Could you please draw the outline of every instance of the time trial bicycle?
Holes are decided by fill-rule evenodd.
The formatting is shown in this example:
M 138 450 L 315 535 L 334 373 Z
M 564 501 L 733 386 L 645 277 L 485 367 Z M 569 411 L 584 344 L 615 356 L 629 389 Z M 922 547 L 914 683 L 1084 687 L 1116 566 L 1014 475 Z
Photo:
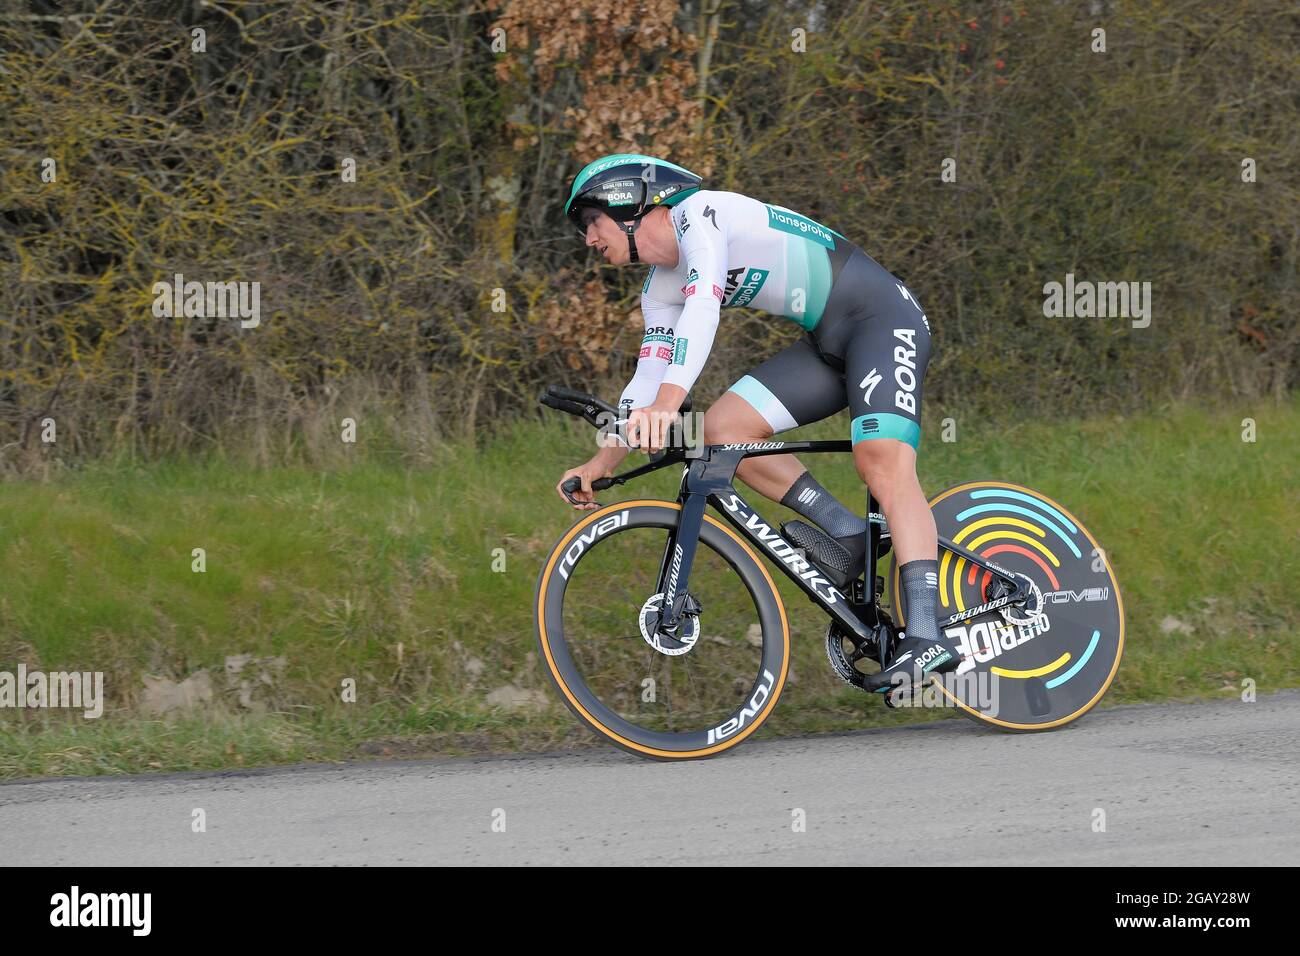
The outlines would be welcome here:
M 785 607 L 764 559 L 782 572 L 830 618 L 825 645 L 830 665 L 842 680 L 857 687 L 889 660 L 907 624 L 896 561 L 887 581 L 875 573 L 878 559 L 890 550 L 889 526 L 868 489 L 867 555 L 857 568 L 836 561 L 836 542 L 814 525 L 792 520 L 776 529 L 736 491 L 732 479 L 744 458 L 767 455 L 851 452 L 850 441 L 767 441 L 686 448 L 677 425 L 666 446 L 641 466 L 591 483 L 600 492 L 670 466 L 684 465 L 677 500 L 632 499 L 586 512 L 558 541 L 539 571 L 534 618 L 540 655 L 563 700 L 580 720 L 610 743 L 644 757 L 668 760 L 714 756 L 749 738 L 771 716 L 789 673 L 791 633 Z M 985 725 L 1007 731 L 1049 731 L 1079 718 L 1099 701 L 1115 677 L 1124 646 L 1124 608 L 1110 560 L 1083 524 L 1060 504 L 1029 488 L 1001 481 L 971 481 L 946 489 L 930 501 L 939 531 L 939 599 L 942 631 L 961 647 L 962 666 L 917 688 L 899 686 L 882 695 L 887 706 L 932 703 L 949 706 Z M 584 392 L 551 385 L 539 401 L 605 430 L 619 422 L 616 408 Z M 572 477 L 561 487 L 571 500 L 581 481 Z M 887 590 L 887 606 L 899 614 L 897 625 L 880 600 Z

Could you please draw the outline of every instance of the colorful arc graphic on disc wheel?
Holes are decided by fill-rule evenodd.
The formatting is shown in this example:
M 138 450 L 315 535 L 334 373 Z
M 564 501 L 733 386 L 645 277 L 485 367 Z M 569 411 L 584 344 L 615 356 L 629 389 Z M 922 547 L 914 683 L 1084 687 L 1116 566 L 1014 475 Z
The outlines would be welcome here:
M 1005 482 L 983 481 L 960 484 L 931 499 L 939 534 L 1007 570 L 1030 577 L 1044 594 L 1044 614 L 1033 624 L 1022 627 L 1007 624 L 998 612 L 985 614 L 948 629 L 947 634 L 975 659 L 978 688 L 936 684 L 946 700 L 972 718 L 1009 730 L 1030 731 L 1051 729 L 1079 718 L 1098 702 L 1115 678 L 1125 639 L 1122 598 L 1109 560 L 1084 525 L 1060 504 L 1029 488 Z M 986 603 L 992 574 L 957 555 L 941 549 L 939 567 L 939 612 L 946 617 Z M 905 625 L 905 610 L 901 605 L 897 562 L 890 575 L 890 599 L 897 621 Z

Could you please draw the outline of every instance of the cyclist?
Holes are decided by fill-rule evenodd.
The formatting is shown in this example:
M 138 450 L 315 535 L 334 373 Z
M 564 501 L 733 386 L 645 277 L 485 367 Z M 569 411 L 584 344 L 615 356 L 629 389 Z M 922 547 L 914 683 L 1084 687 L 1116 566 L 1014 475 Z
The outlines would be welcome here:
M 923 379 L 932 350 L 927 316 L 906 286 L 842 235 L 794 211 L 736 193 L 704 190 L 701 177 L 671 162 L 640 154 L 612 154 L 586 165 L 573 180 L 564 210 L 586 240 L 612 265 L 650 264 L 640 300 L 645 326 L 636 371 L 620 398 L 628 443 L 654 453 L 665 444 L 667 430 L 710 353 L 723 307 L 746 306 L 792 319 L 806 335 L 741 378 L 705 413 L 704 443 L 764 442 L 776 433 L 826 418 L 849 406 L 855 466 L 885 512 L 908 609 L 906 633 L 887 667 L 869 679 L 869 689 L 887 692 L 899 674 L 919 683 L 925 674 L 953 670 L 960 663 L 958 649 L 939 633 L 937 618 L 937 530 L 915 472 Z M 863 566 L 866 521 L 833 497 L 792 454 L 744 459 L 736 474 L 757 492 L 794 510 L 827 533 L 806 536 L 808 556 L 844 588 L 844 569 Z M 595 508 L 590 481 L 610 475 L 629 451 L 623 447 L 603 447 L 585 464 L 565 472 L 557 487 L 573 475 L 581 478 L 580 508 Z

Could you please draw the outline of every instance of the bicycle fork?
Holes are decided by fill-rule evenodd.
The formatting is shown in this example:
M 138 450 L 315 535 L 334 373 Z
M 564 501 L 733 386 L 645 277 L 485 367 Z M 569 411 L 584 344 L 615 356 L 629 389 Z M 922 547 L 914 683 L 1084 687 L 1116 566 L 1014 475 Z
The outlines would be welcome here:
M 658 592 L 663 594 L 659 629 L 671 636 L 676 634 L 683 613 L 699 613 L 698 603 L 690 597 L 686 586 L 693 563 L 707 502 L 707 494 L 687 493 L 682 496 L 681 516 L 676 528 L 670 531 L 661 564 L 658 580 Z

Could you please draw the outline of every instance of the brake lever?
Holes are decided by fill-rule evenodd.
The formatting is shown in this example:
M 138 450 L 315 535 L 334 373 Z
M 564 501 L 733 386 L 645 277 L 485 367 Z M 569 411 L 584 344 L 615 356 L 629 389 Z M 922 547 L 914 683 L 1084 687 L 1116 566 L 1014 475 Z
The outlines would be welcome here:
M 576 507 L 586 504 L 573 497 L 573 493 L 581 489 L 581 479 L 575 476 L 565 481 L 561 484 L 561 491 L 569 503 Z
M 572 506 L 581 506 L 589 504 L 593 504 L 598 507 L 604 507 L 599 501 L 583 502 L 573 497 L 573 493 L 581 490 L 582 486 L 581 477 L 573 476 L 561 484 L 561 491 Z M 593 491 L 605 490 L 619 482 L 612 478 L 599 478 L 592 482 Z

